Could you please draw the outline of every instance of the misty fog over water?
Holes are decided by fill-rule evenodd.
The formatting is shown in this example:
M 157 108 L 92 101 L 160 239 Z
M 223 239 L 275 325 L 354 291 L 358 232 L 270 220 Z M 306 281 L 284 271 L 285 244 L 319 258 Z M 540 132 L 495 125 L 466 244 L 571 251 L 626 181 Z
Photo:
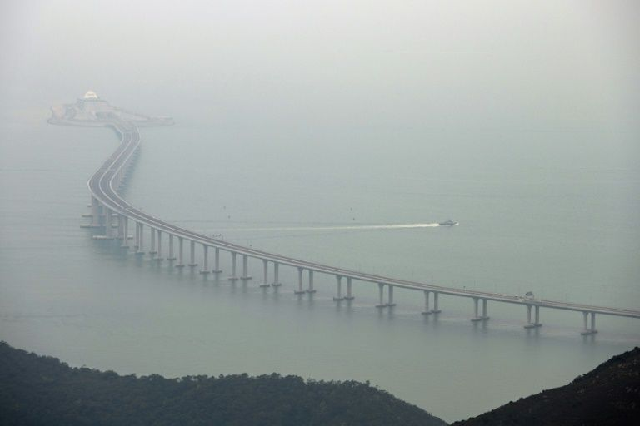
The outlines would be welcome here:
M 85 182 L 118 145 L 112 129 L 54 127 L 46 123 L 52 105 L 72 102 L 90 89 L 114 105 L 147 114 L 173 116 L 176 126 L 142 129 L 142 152 L 124 195 L 133 205 L 168 222 L 244 245 L 312 261 L 428 283 L 520 295 L 532 290 L 540 298 L 635 309 L 640 305 L 640 79 L 640 7 L 632 1 L 452 2 L 221 2 L 139 3 L 13 2 L 0 5 L 0 340 L 13 346 L 61 358 L 72 365 L 143 374 L 289 373 L 319 379 L 356 379 L 376 385 L 449 421 L 465 418 L 538 391 L 563 384 L 640 341 L 638 320 L 598 316 L 598 335 L 582 338 L 580 313 L 541 310 L 542 329 L 525 332 L 525 307 L 490 303 L 487 327 L 471 324 L 471 301 L 441 296 L 439 319 L 422 317 L 423 294 L 397 289 L 392 313 L 376 310 L 377 287 L 355 281 L 353 306 L 334 304 L 335 278 L 316 274 L 314 299 L 294 297 L 295 270 L 281 267 L 279 292 L 260 290 L 261 263 L 249 263 L 254 280 L 242 287 L 127 254 L 108 241 L 93 241 L 90 230 L 80 229 L 90 196 Z M 460 221 L 454 228 L 420 226 L 448 219 Z M 224 271 L 230 268 L 229 256 L 222 256 Z

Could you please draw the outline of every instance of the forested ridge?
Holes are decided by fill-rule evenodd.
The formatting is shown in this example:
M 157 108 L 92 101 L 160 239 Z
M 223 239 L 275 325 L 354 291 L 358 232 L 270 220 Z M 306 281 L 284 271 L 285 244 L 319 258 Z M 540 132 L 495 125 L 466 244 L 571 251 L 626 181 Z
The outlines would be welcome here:
M 0 426 L 55 425 L 131 425 L 293 425 L 405 425 L 440 426 L 446 423 L 414 405 L 409 404 L 386 392 L 356 381 L 331 382 L 307 380 L 294 376 L 282 376 L 275 374 L 250 377 L 245 374 L 210 377 L 202 375 L 171 379 L 156 375 L 137 377 L 133 375 L 119 375 L 111 371 L 104 372 L 87 368 L 72 368 L 55 358 L 35 355 L 13 348 L 4 342 L 0 342 Z
M 579 376 L 569 384 L 518 400 L 473 418 L 453 424 L 457 426 L 480 426 L 485 425 L 508 426 L 514 425 L 525 426 L 619 426 L 624 425 L 635 426 L 640 425 L 640 348 L 637 348 L 613 357 L 586 374 Z

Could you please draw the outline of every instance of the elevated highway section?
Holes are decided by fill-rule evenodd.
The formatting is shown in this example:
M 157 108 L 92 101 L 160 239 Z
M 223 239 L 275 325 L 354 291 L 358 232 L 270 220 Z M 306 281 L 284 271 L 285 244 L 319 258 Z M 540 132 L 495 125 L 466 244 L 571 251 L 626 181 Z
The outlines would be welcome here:
M 133 206 L 121 197 L 119 193 L 135 163 L 141 141 L 137 125 L 170 124 L 164 119 L 155 122 L 150 118 L 136 122 L 115 115 L 103 114 L 100 118 L 92 121 L 75 123 L 68 117 L 52 124 L 103 126 L 111 126 L 119 136 L 120 145 L 87 182 L 91 195 L 91 224 L 85 227 L 104 229 L 104 233 L 93 238 L 121 240 L 123 249 L 134 248 L 137 255 L 151 255 L 154 259 L 169 261 L 175 268 L 196 267 L 196 247 L 203 251 L 203 264 L 199 272 L 203 274 L 221 274 L 220 252 L 231 254 L 231 268 L 229 280 L 249 281 L 248 266 L 249 258 L 262 262 L 262 279 L 259 285 L 263 287 L 279 286 L 279 268 L 290 267 L 297 269 L 297 295 L 316 293 L 313 280 L 314 274 L 325 274 L 335 277 L 336 287 L 335 301 L 348 303 L 354 299 L 353 281 L 365 282 L 378 286 L 379 302 L 376 306 L 381 309 L 394 307 L 393 293 L 396 288 L 406 290 L 424 292 L 424 315 L 436 315 L 440 313 L 439 300 L 440 295 L 470 298 L 473 302 L 473 312 L 472 321 L 488 321 L 488 301 L 521 305 L 526 308 L 527 321 L 524 327 L 528 329 L 540 327 L 540 308 L 575 311 L 583 315 L 582 334 L 596 334 L 596 315 L 605 315 L 640 318 L 640 310 L 627 309 L 536 299 L 531 296 L 521 296 L 447 287 L 434 284 L 394 278 L 336 267 L 281 255 L 236 244 L 192 231 L 164 221 Z M 135 227 L 133 238 L 133 248 L 129 246 L 129 227 Z M 163 252 L 163 238 L 168 238 L 168 252 L 165 258 Z M 149 250 L 145 252 L 145 234 L 150 235 Z M 185 259 L 185 245 L 189 245 L 189 258 Z M 209 254 L 213 254 L 213 267 L 209 266 Z M 243 261 L 239 270 L 238 257 Z M 346 292 L 342 291 L 346 283 Z

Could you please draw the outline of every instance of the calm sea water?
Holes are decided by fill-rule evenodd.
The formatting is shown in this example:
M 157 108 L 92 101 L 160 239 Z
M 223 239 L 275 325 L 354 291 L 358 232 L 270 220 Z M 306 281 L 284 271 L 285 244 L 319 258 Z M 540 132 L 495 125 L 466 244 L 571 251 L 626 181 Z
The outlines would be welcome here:
M 275 128 L 263 125 L 217 126 L 209 112 L 187 105 L 163 109 L 155 105 L 122 105 L 176 117 L 177 126 L 142 130 L 143 150 L 125 197 L 146 211 L 177 224 L 243 244 L 301 258 L 390 276 L 520 295 L 531 289 L 537 297 L 631 308 L 640 306 L 640 214 L 638 148 L 633 134 L 582 130 L 548 131 L 518 130 L 447 131 L 428 129 Z M 0 119 L 0 339 L 20 348 L 58 357 L 72 365 L 114 370 L 120 373 L 180 375 L 277 372 L 318 379 L 366 380 L 449 421 L 465 418 L 549 387 L 559 386 L 640 342 L 638 320 L 598 317 L 599 334 L 593 338 L 580 337 L 581 314 L 541 310 L 542 329 L 534 333 L 523 330 L 525 308 L 489 303 L 490 322 L 485 326 L 471 324 L 472 306 L 469 300 L 441 297 L 442 314 L 437 319 L 420 316 L 423 300 L 419 292 L 395 291 L 397 306 L 390 312 L 375 309 L 377 289 L 366 283 L 354 283 L 355 301 L 350 307 L 333 303 L 334 277 L 315 276 L 316 295 L 312 299 L 293 296 L 294 271 L 282 267 L 280 291 L 258 289 L 262 264 L 250 263 L 254 280 L 245 287 L 184 271 L 118 250 L 113 243 L 91 240 L 91 231 L 80 229 L 89 197 L 85 182 L 118 144 L 112 130 L 47 126 L 47 105 L 23 105 L 19 110 L 3 110 Z M 366 229 L 371 225 L 425 224 L 450 218 L 461 222 L 455 227 Z M 223 255 L 223 269 L 229 270 L 229 257 Z

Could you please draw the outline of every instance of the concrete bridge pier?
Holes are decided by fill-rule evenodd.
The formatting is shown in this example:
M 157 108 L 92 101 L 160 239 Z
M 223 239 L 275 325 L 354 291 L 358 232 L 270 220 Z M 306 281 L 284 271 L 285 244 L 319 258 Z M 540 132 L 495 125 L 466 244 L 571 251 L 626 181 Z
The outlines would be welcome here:
M 433 309 L 429 312 L 432 314 L 438 314 L 442 312 L 439 308 L 438 305 L 439 305 L 438 300 L 439 302 L 439 292 L 435 291 L 433 291 Z
M 308 289 L 305 291 L 310 294 L 316 293 L 316 291 L 313 287 L 313 270 L 308 270 Z
M 231 254 L 232 265 L 232 269 L 231 276 L 227 278 L 230 281 L 234 281 L 234 282 L 238 280 L 237 273 L 237 253 L 232 251 Z
M 334 301 L 339 301 L 344 300 L 344 297 L 342 297 L 342 276 L 340 275 L 336 275 L 337 288 L 337 292 L 336 297 L 333 298 Z
M 534 305 L 528 304 L 527 305 L 527 324 L 523 327 L 526 329 L 530 329 L 537 328 L 542 326 L 539 321 L 539 306 L 535 304 L 535 321 L 532 322 L 532 309 Z
M 379 292 L 379 303 L 375 306 L 378 308 L 384 308 L 389 306 L 389 304 L 388 303 L 384 303 L 384 284 L 382 283 L 377 283 Z
M 123 235 L 122 224 L 122 217 L 121 215 L 116 213 L 115 215 L 116 219 L 116 230 L 115 239 L 120 240 L 124 239 L 123 238 L 122 233 Z
M 394 286 L 392 285 L 388 285 L 388 292 L 387 303 L 388 307 L 392 307 L 396 305 L 395 304 L 393 301 L 393 294 Z
M 212 271 L 210 271 L 214 274 L 219 274 L 223 271 L 220 268 L 220 249 L 219 247 L 215 247 L 214 256 L 214 267 Z
M 106 208 L 105 215 L 105 235 L 106 239 L 113 239 L 113 221 L 112 210 L 108 208 Z
M 197 266 L 197 263 L 195 261 L 195 242 L 194 240 L 190 240 L 190 262 L 188 265 L 188 266 L 193 268 L 193 267 Z
M 172 234 L 168 234 L 169 236 L 169 253 L 167 259 L 169 261 L 175 261 L 176 259 L 176 257 L 174 255 L 174 245 L 173 243 L 174 239 L 174 235 Z
M 303 268 L 299 267 L 297 268 L 298 282 L 298 289 L 294 290 L 294 294 L 299 295 L 306 293 L 306 291 L 302 289 L 303 285 Z
M 477 297 L 473 297 L 474 309 L 474 317 L 470 320 L 473 321 L 480 321 L 481 319 L 478 315 L 478 303 L 479 299 Z
M 115 228 L 114 239 L 119 240 L 123 239 L 122 238 L 122 222 L 121 215 L 117 213 L 114 212 L 113 214 L 115 217 Z
M 178 264 L 175 265 L 175 267 L 182 268 L 185 266 L 183 262 L 183 237 L 178 236 Z
M 595 320 L 596 315 L 595 312 L 590 312 L 582 311 L 583 317 L 583 326 L 584 324 L 583 331 L 580 333 L 583 335 L 592 335 L 597 333 L 596 324 L 596 318 Z M 588 317 L 589 313 L 591 314 L 591 324 L 589 329 L 588 325 Z
M 148 252 L 153 259 L 157 253 L 156 240 L 156 229 L 152 227 L 150 227 L 151 235 L 150 251 Z
M 126 235 L 124 227 L 125 223 L 126 216 L 122 215 L 123 214 L 118 214 L 118 238 L 124 242 L 126 242 Z
M 139 247 L 140 239 L 139 224 L 138 222 L 134 222 L 135 226 L 134 244 L 134 248 L 137 250 Z
M 88 214 L 83 214 L 82 217 L 87 217 L 91 218 L 91 223 L 86 225 L 80 225 L 81 228 L 98 228 L 102 226 L 102 212 L 101 214 L 102 209 L 100 204 L 96 198 L 92 196 L 91 203 L 87 206 L 91 208 L 91 212 Z
M 344 299 L 348 301 L 354 300 L 354 297 L 352 293 L 352 277 L 347 277 L 347 294 Z
M 100 220 L 99 203 L 96 197 L 92 196 L 91 199 L 91 227 L 99 227 L 100 225 Z
M 129 248 L 129 244 L 128 242 L 129 238 L 128 233 L 128 216 L 122 216 L 123 225 L 122 223 L 123 231 L 123 238 L 124 236 L 121 246 L 121 248 L 127 249 Z
M 106 221 L 106 211 L 107 207 L 101 203 L 98 203 L 98 222 L 100 227 L 106 226 L 105 225 Z
M 202 275 L 206 275 L 210 273 L 209 269 L 208 268 L 208 247 L 206 244 L 202 244 L 203 250 L 203 268 L 198 272 Z
M 144 249 L 144 225 L 138 221 L 137 225 L 138 245 L 138 247 L 136 253 L 138 255 L 143 255 L 145 254 Z
M 244 283 L 245 282 L 252 279 L 252 276 L 248 275 L 248 256 L 244 253 L 242 256 L 242 274 L 241 279 Z
M 270 287 L 270 285 L 268 282 L 268 261 L 265 259 L 262 260 L 263 264 L 263 278 L 262 283 L 259 284 L 260 287 Z
M 481 299 L 477 297 L 473 297 L 474 307 L 474 317 L 470 320 L 474 322 L 481 321 L 485 321 L 489 319 L 487 315 L 487 299 Z M 478 304 L 479 300 L 482 300 L 482 315 L 478 315 Z
M 157 254 L 156 260 L 158 261 L 162 261 L 163 260 L 162 253 L 162 232 L 159 228 L 157 231 L 157 246 L 156 250 Z
M 432 311 L 428 308 L 430 308 L 429 304 L 430 306 L 429 300 L 430 292 L 429 290 L 425 290 L 423 291 L 425 298 L 425 307 L 423 313 L 422 311 L 422 315 L 431 315 L 432 313 Z
M 271 286 L 276 287 L 278 287 L 282 285 L 279 281 L 279 264 L 278 262 L 274 262 L 274 280 Z

